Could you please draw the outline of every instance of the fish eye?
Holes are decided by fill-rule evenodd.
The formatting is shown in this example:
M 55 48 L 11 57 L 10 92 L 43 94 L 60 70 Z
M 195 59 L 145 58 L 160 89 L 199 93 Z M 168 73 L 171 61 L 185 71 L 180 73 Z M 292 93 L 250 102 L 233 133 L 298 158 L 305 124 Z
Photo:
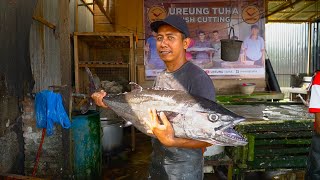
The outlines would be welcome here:
M 210 121 L 214 122 L 218 120 L 219 118 L 220 117 L 216 114 L 210 114 L 208 117 Z

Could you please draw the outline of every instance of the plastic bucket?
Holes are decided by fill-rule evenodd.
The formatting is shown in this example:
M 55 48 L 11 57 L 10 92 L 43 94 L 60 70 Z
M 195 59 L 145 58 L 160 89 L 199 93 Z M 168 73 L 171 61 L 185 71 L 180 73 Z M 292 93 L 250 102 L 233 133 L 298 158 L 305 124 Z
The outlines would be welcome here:
M 230 38 L 235 36 L 233 27 L 230 27 L 229 35 L 229 39 L 224 39 L 220 40 L 221 44 L 221 59 L 225 61 L 237 61 L 239 57 L 242 44 L 242 41 Z M 232 37 L 231 35 L 232 33 Z
M 242 44 L 242 41 L 238 40 L 226 39 L 222 39 L 221 42 L 221 59 L 225 61 L 237 61 L 239 57 L 240 52 Z

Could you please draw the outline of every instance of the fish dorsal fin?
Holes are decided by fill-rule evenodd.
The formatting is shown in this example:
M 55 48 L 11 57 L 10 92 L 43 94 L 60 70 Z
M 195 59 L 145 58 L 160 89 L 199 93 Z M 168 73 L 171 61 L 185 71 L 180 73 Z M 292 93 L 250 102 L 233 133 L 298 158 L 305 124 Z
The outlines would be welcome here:
M 131 86 L 132 91 L 130 92 L 141 92 L 143 89 L 141 86 L 134 82 L 131 82 L 129 83 Z

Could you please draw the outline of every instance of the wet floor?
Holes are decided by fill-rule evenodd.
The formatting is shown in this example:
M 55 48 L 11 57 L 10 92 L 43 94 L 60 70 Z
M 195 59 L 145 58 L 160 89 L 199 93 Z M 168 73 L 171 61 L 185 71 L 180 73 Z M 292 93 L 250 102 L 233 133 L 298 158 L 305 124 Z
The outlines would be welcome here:
M 108 180 L 140 180 L 147 179 L 149 165 L 150 159 L 150 155 L 152 151 L 151 141 L 150 137 L 147 136 L 139 132 L 136 132 L 136 149 L 132 152 L 130 149 L 130 141 L 125 141 L 124 144 L 125 147 L 120 151 L 110 156 L 104 157 L 104 164 L 102 172 L 103 174 L 103 179 Z M 211 174 L 206 174 L 204 179 L 217 180 L 221 180 L 225 179 L 223 176 L 219 177 L 218 173 L 209 173 Z M 125 129 L 124 138 L 130 140 L 130 134 Z
M 140 180 L 147 179 L 149 164 L 150 160 L 150 156 L 152 149 L 150 137 L 136 131 L 136 147 L 135 151 L 131 151 L 130 144 L 130 128 L 124 130 L 124 144 L 122 148 L 118 151 L 112 155 L 104 156 L 104 163 L 102 171 L 103 177 L 104 180 Z M 279 172 L 266 173 L 260 172 L 255 172 L 251 173 L 247 173 L 244 178 L 246 180 L 257 180 L 255 179 L 264 180 L 268 180 L 279 179 L 276 177 L 280 177 Z M 222 166 L 215 168 L 215 173 L 205 173 L 204 180 L 227 180 L 227 168 Z M 295 173 L 296 174 L 291 175 L 297 180 L 303 180 L 303 175 Z M 291 176 L 286 179 L 292 179 Z
M 105 154 L 104 159 L 104 164 L 102 172 L 103 174 L 103 179 L 108 180 L 126 180 L 124 179 L 137 180 L 146 179 L 148 171 L 149 162 L 150 160 L 150 156 L 152 149 L 150 139 L 151 138 L 141 133 L 136 132 L 136 147 L 135 151 L 131 151 L 130 145 L 130 141 L 131 137 L 129 132 L 125 131 L 124 136 L 124 146 L 121 151 L 117 152 L 110 156 Z

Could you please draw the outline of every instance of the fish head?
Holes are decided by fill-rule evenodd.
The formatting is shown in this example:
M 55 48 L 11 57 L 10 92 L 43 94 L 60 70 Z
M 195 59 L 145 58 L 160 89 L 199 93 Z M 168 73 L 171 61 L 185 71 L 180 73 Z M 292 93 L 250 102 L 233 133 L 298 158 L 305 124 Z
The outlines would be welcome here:
M 234 113 L 224 108 L 221 112 L 217 111 L 197 112 L 192 112 L 193 121 L 186 126 L 185 125 L 185 129 L 191 129 L 187 131 L 188 137 L 208 142 L 212 144 L 220 145 L 225 146 L 238 146 L 247 144 L 247 140 L 239 133 L 233 129 L 234 126 L 245 120 L 245 118 Z
M 221 111 L 217 110 L 216 112 L 211 112 L 207 114 L 207 119 L 212 123 L 211 126 L 214 130 L 216 133 L 209 138 L 210 139 L 217 145 L 230 146 L 238 146 L 245 145 L 247 144 L 247 140 L 239 133 L 235 130 L 234 131 L 234 126 L 245 120 L 245 118 L 234 113 L 223 107 L 222 107 Z

